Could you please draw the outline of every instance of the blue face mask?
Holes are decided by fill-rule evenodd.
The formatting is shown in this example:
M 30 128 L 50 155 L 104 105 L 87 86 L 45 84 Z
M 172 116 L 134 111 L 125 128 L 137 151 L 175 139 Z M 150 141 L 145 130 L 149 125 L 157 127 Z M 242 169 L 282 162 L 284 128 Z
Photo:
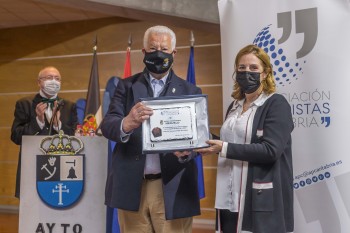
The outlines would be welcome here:
M 258 72 L 240 71 L 238 71 L 236 75 L 236 80 L 240 87 L 243 92 L 244 93 L 249 94 L 255 92 L 260 86 L 261 85 L 260 80 L 260 73 Z

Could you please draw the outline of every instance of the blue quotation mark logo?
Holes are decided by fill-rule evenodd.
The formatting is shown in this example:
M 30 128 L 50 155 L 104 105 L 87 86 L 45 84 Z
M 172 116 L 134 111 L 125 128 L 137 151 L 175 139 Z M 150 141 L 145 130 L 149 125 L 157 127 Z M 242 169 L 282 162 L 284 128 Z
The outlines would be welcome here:
M 297 80 L 302 73 L 303 69 L 299 61 L 294 62 L 284 54 L 284 50 L 278 46 L 275 38 L 273 38 L 270 32 L 270 25 L 260 31 L 254 40 L 253 44 L 254 44 L 262 48 L 269 55 L 272 60 L 273 69 L 273 73 L 277 84 L 283 86 L 286 84 L 290 84 L 293 79 Z M 302 62 L 306 64 L 306 61 Z
M 330 121 L 331 121 L 330 117 L 321 117 L 321 124 L 325 124 L 325 127 L 328 127 L 330 125 Z
M 301 59 L 311 52 L 315 45 L 317 40 L 318 31 L 317 12 L 317 7 L 295 11 L 295 33 L 304 33 L 304 41 L 300 49 L 295 53 L 297 58 L 293 58 L 291 55 L 287 55 L 287 48 L 285 48 L 285 43 L 290 37 L 292 30 L 292 13 L 288 12 L 278 13 L 277 20 L 278 28 L 283 28 L 283 33 L 278 42 L 271 32 L 271 24 L 265 27 L 258 33 L 253 42 L 256 45 L 263 49 L 270 56 L 273 67 L 273 73 L 275 77 L 276 83 L 278 85 L 284 86 L 301 77 L 303 73 L 303 67 L 307 60 Z

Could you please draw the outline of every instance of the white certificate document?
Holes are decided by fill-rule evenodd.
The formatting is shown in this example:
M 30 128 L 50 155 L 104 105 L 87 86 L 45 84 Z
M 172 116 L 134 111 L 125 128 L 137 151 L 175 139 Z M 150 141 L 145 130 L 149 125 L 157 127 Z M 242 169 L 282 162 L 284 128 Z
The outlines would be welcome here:
M 170 107 L 158 108 L 153 110 L 153 114 L 150 118 L 150 130 L 151 128 L 150 137 L 151 141 L 154 142 L 176 140 L 193 139 L 193 130 L 194 126 L 193 123 L 195 122 L 192 116 L 192 108 L 194 111 L 194 103 L 186 103 L 186 105 L 179 107 L 178 103 L 176 107 Z
M 200 148 L 209 147 L 206 142 L 209 138 L 209 132 L 207 100 L 207 95 L 193 95 L 191 96 L 181 96 L 161 98 L 160 97 L 156 98 L 143 99 L 142 103 L 153 109 L 153 113 L 150 117 L 142 123 L 142 136 L 143 146 L 142 150 L 144 154 L 151 153 L 163 153 L 186 150 L 192 150 L 196 148 Z

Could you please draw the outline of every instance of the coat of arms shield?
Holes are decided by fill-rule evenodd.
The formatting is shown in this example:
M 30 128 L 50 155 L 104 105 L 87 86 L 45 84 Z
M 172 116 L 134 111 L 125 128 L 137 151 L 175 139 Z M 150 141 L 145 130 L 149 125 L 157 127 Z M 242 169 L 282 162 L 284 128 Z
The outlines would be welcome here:
M 71 137 L 63 134 L 61 131 L 60 134 L 45 138 L 41 143 L 40 148 L 46 155 L 37 155 L 36 164 L 36 185 L 38 194 L 41 200 L 49 206 L 55 208 L 66 208 L 71 206 L 79 200 L 83 193 L 84 187 L 84 162 L 85 156 L 82 154 L 75 154 L 83 148 L 81 140 L 75 137 Z M 75 150 L 73 144 L 76 144 L 77 150 Z

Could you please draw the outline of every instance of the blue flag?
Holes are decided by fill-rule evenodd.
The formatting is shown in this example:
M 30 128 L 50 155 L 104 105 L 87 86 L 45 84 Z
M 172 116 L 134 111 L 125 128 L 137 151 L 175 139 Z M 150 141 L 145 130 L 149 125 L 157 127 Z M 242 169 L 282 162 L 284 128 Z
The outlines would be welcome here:
M 202 155 L 200 154 L 199 153 L 195 160 L 197 166 L 198 174 L 198 186 L 199 196 L 201 199 L 205 197 L 204 178 L 203 168 Z M 194 48 L 192 45 L 190 49 L 190 54 L 188 68 L 187 77 L 187 81 L 195 85 L 196 84 L 195 77 L 194 55 Z
M 107 207 L 107 229 L 106 233 L 120 233 L 117 210 L 118 209 L 114 208 Z M 119 82 L 120 78 L 121 77 L 117 77 L 113 76 L 108 82 L 106 88 L 106 89 L 104 97 L 104 115 L 107 113 L 111 99 L 113 96 Z M 131 48 L 130 47 L 131 43 L 130 41 L 129 43 L 129 47 L 127 48 L 126 59 L 124 69 L 124 78 L 131 76 L 131 71 L 130 52 Z M 112 156 L 114 148 L 116 144 L 116 142 L 109 140 L 109 152 L 108 156 L 109 160 L 109 164 L 111 164 Z M 129 35 L 129 41 L 132 39 Z M 109 169 L 111 169 L 110 166 Z
M 118 218 L 117 210 L 116 208 L 112 208 L 107 206 L 106 226 L 106 233 L 120 233 Z M 108 143 L 108 159 L 109 165 L 111 164 L 111 159 L 116 142 L 109 140 Z M 111 169 L 110 166 L 109 167 L 108 165 L 108 170 Z
M 112 98 L 120 78 L 115 76 L 113 76 L 108 80 L 103 97 L 103 103 L 102 107 L 103 113 L 103 117 L 107 113 L 111 98 Z M 120 233 L 117 211 L 117 209 L 116 208 L 112 208 L 107 206 L 106 227 L 106 233 Z M 111 164 L 113 151 L 116 144 L 116 142 L 109 140 L 108 143 L 108 172 L 111 168 Z

